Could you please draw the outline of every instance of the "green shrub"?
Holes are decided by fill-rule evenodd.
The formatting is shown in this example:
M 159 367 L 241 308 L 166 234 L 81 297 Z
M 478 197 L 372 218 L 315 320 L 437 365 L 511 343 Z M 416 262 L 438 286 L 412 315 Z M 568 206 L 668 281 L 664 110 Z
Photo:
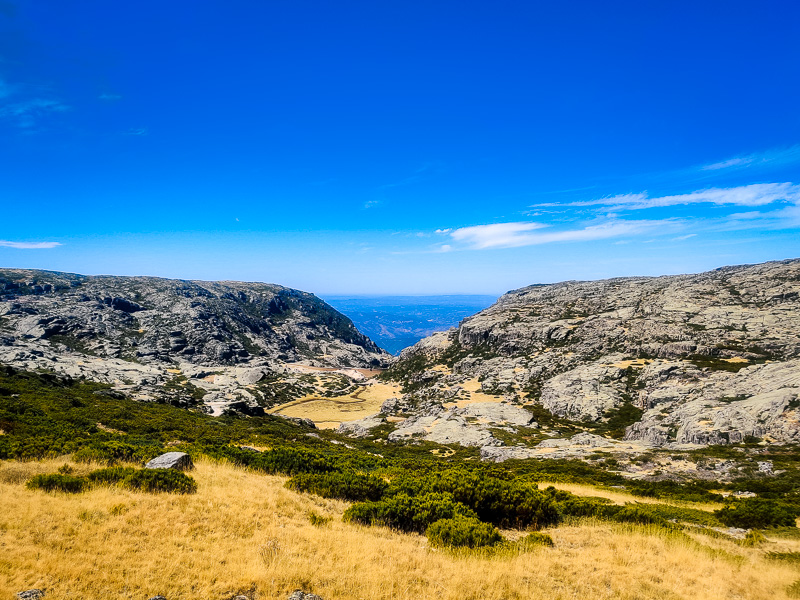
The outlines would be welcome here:
M 208 452 L 216 458 L 223 458 L 241 466 L 246 466 L 258 471 L 268 474 L 279 474 L 292 476 L 301 473 L 323 473 L 335 471 L 336 467 L 329 458 L 318 452 L 309 449 L 288 447 L 278 447 L 268 451 L 258 453 L 231 446 L 227 446 Z
M 141 463 L 151 459 L 161 454 L 163 449 L 159 446 L 141 446 L 113 440 L 105 442 L 96 442 L 90 445 L 82 447 L 73 454 L 73 461 L 86 463 L 93 462 L 112 465 L 118 462 L 137 462 Z
M 550 535 L 539 532 L 533 532 L 521 539 L 519 543 L 524 546 L 536 546 L 538 545 L 552 547 L 554 546 L 554 541 Z
M 308 512 L 309 522 L 313 525 L 318 527 L 326 525 L 332 520 L 332 517 L 327 517 L 320 515 L 313 511 Z
M 186 494 L 197 492 L 197 483 L 193 478 L 179 471 L 168 469 L 143 469 L 134 471 L 122 480 L 122 485 L 128 489 L 153 493 L 164 492 Z
M 86 482 L 84 479 L 70 475 L 57 473 L 59 474 L 44 474 L 35 476 L 27 482 L 26 486 L 30 489 L 38 489 L 46 491 L 57 491 L 69 493 L 80 493 L 86 488 Z
M 750 529 L 755 528 L 764 528 L 774 526 L 795 526 L 795 517 L 787 508 L 774 501 L 757 498 L 749 498 L 731 503 L 714 513 L 722 523 L 728 526 Z
M 438 493 L 429 493 L 422 496 L 410 496 L 401 493 L 380 501 L 355 504 L 344 513 L 344 521 L 370 525 L 383 525 L 408 532 L 412 531 L 422 533 L 433 523 L 442 519 L 451 519 L 455 517 L 463 517 L 477 519 L 477 515 L 472 510 L 460 503 L 455 501 L 451 495 Z
M 426 530 L 426 535 L 431 545 L 438 547 L 462 547 L 475 548 L 495 545 L 502 540 L 498 530 L 490 524 L 481 522 L 477 519 L 461 516 L 453 518 L 441 519 L 430 524 Z
M 350 471 L 345 472 L 315 473 L 298 474 L 287 482 L 286 487 L 297 491 L 313 493 L 326 498 L 333 498 L 354 501 L 375 501 L 380 499 L 386 491 L 388 484 L 382 479 L 373 475 L 363 475 Z
M 551 486 L 542 491 L 553 501 L 556 508 L 561 516 L 582 517 L 602 517 L 607 515 L 609 507 L 612 503 L 609 499 L 600 497 L 580 497 L 565 491 L 559 490 Z
M 657 525 L 669 528 L 674 526 L 663 518 L 644 509 L 638 506 L 628 504 L 623 507 L 615 506 L 608 506 L 604 511 L 604 515 L 617 522 L 644 525 Z
M 508 480 L 492 476 L 484 471 L 475 471 L 459 467 L 423 475 L 416 473 L 404 474 L 392 480 L 388 494 L 403 493 L 410 495 L 418 495 L 426 493 L 449 493 L 455 500 L 472 509 L 482 521 L 489 522 L 502 527 L 528 527 L 539 528 L 557 524 L 561 518 L 555 504 L 549 496 L 538 490 L 535 483 L 519 480 Z
M 136 469 L 129 467 L 109 467 L 90 472 L 87 476 L 88 480 L 94 484 L 105 485 L 110 485 L 117 484 L 123 481 L 134 473 Z

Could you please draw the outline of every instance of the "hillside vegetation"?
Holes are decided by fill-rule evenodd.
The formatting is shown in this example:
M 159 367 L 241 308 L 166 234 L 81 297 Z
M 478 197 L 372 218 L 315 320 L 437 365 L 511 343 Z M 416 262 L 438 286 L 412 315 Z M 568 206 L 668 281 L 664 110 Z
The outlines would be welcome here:
M 275 417 L 215 417 L 163 404 L 146 404 L 102 394 L 104 386 L 4 368 L 0 373 L 0 594 L 36 587 L 48 588 L 48 597 L 147 597 L 160 593 L 170 598 L 229 597 L 241 592 L 253 598 L 279 597 L 298 586 L 329 598 L 516 598 L 605 597 L 780 598 L 799 575 L 792 562 L 766 559 L 764 549 L 784 556 L 800 550 L 793 519 L 800 513 L 797 490 L 799 454 L 785 447 L 771 458 L 787 472 L 776 477 L 741 480 L 724 486 L 730 491 L 746 488 L 757 493 L 756 498 L 726 501 L 709 482 L 636 482 L 600 467 L 572 461 L 509 461 L 501 465 L 479 463 L 468 449 L 349 440 L 344 444 L 336 433 L 310 430 Z M 194 485 L 175 489 L 135 487 L 127 483 L 145 460 L 167 450 L 189 451 L 198 466 L 189 476 Z M 29 483 L 60 474 L 82 483 L 75 490 L 46 492 Z M 724 527 L 726 521 L 763 529 L 767 539 L 732 537 Z

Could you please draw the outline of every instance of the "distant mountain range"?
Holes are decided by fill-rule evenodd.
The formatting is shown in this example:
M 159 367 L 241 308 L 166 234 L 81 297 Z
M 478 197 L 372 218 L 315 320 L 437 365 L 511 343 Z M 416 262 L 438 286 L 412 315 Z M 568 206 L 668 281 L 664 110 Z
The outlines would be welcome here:
M 435 295 L 431 296 L 364 296 L 358 297 L 336 296 L 324 296 L 326 302 L 351 319 L 358 329 L 385 350 L 395 355 L 405 348 L 438 331 L 443 331 L 456 326 L 464 319 L 493 304 L 498 297 L 486 295 Z

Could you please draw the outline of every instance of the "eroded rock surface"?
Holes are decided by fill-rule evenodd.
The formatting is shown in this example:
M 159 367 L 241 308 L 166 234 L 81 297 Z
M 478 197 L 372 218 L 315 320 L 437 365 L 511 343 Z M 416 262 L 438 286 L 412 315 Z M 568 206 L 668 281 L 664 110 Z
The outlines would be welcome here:
M 0 363 L 27 370 L 47 370 L 74 378 L 85 378 L 109 384 L 131 398 L 203 405 L 215 415 L 227 410 L 256 415 L 258 406 L 274 403 L 277 397 L 299 397 L 311 389 L 292 375 L 294 365 L 341 370 L 351 378 L 364 378 L 357 370 L 383 365 L 390 357 L 354 327 L 350 320 L 313 295 L 277 285 L 258 283 L 184 281 L 147 277 L 98 277 L 34 270 L 0 269 Z
M 194 466 L 190 456 L 186 453 L 180 452 L 168 452 L 154 458 L 147 462 L 144 468 L 149 469 L 171 469 L 183 471 L 193 469 Z
M 382 411 L 405 418 L 392 435 L 410 435 L 433 440 L 436 427 L 446 426 L 448 439 L 463 438 L 469 444 L 484 445 L 486 431 L 447 404 L 464 405 L 468 394 L 481 394 L 549 416 L 543 432 L 562 440 L 539 446 L 541 439 L 515 445 L 490 439 L 482 452 L 489 460 L 532 455 L 544 449 L 565 453 L 564 438 L 572 449 L 587 448 L 574 437 L 563 436 L 561 430 L 585 429 L 587 433 L 648 446 L 679 447 L 731 443 L 759 439 L 769 443 L 800 442 L 800 259 L 726 268 L 699 274 L 649 278 L 640 277 L 531 286 L 504 294 L 493 306 L 463 321 L 457 329 L 431 336 L 403 352 L 391 371 L 409 392 Z M 472 434 L 462 434 L 460 429 L 474 429 Z

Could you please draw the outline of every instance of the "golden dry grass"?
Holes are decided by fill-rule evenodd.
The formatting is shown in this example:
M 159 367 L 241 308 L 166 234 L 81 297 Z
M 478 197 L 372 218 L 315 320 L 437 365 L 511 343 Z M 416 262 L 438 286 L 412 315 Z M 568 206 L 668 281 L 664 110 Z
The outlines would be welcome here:
M 601 496 L 609 499 L 616 504 L 635 503 L 633 502 L 656 504 L 668 504 L 674 506 L 698 509 L 710 512 L 722 508 L 724 504 L 718 503 L 708 503 L 686 502 L 671 500 L 666 500 L 636 496 L 621 490 L 610 489 L 603 487 L 598 487 L 586 484 L 563 483 L 555 482 L 539 482 L 540 489 L 552 486 L 558 489 L 570 492 L 578 496 Z
M 312 395 L 274 407 L 270 412 L 292 417 L 309 418 L 320 428 L 336 428 L 341 422 L 357 420 L 376 414 L 380 409 L 381 404 L 387 399 L 401 395 L 400 387 L 394 384 L 373 381 L 349 395 L 327 398 L 322 398 Z
M 3 463 L 0 467 L 0 597 L 11 598 L 16 591 L 37 587 L 46 589 L 48 599 L 119 598 L 144 599 L 159 593 L 171 600 L 229 598 L 237 592 L 256 598 L 285 598 L 295 587 L 321 594 L 325 599 L 418 600 L 425 597 L 446 600 L 573 599 L 725 599 L 780 600 L 786 598 L 785 587 L 800 576 L 792 567 L 763 560 L 761 550 L 744 548 L 722 539 L 701 545 L 690 538 L 653 529 L 589 522 L 552 529 L 555 547 L 531 551 L 509 550 L 491 556 L 432 551 L 423 536 L 399 534 L 386 529 L 346 525 L 340 519 L 346 504 L 288 491 L 283 486 L 284 478 L 258 475 L 224 464 L 200 462 L 194 474 L 200 491 L 193 496 L 149 495 L 114 489 L 98 489 L 74 496 L 25 490 L 24 481 L 34 473 L 55 471 L 64 461 L 40 463 Z M 316 528 L 309 523 L 308 512 L 334 517 L 328 525 Z

